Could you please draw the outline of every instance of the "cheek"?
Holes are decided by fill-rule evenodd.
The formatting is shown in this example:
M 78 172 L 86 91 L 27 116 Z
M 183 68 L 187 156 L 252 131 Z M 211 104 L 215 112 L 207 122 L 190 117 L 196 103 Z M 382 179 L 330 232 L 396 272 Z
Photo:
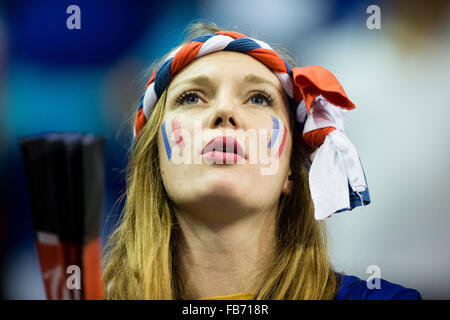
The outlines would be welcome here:
M 173 149 L 176 148 L 182 149 L 185 148 L 185 141 L 183 137 L 183 127 L 178 117 L 175 116 L 171 118 L 168 118 L 162 123 L 161 128 L 161 134 L 164 147 L 166 155 L 168 160 L 171 160 L 172 156 Z
M 181 124 L 177 117 L 174 117 L 171 122 L 171 128 L 175 138 L 175 142 L 177 146 L 181 149 L 183 149 L 185 146 L 185 142 L 183 138 L 183 129 Z
M 177 152 L 173 148 L 173 146 L 170 142 L 170 137 L 167 131 L 167 121 L 161 125 L 159 134 L 158 135 L 159 166 L 164 187 L 168 194 L 172 197 L 178 188 L 176 183 L 177 179 L 180 175 L 179 166 L 175 165 L 173 161 L 174 156 L 174 152 Z M 166 130 L 165 134 L 163 129 Z
M 285 149 L 286 141 L 288 132 L 286 125 L 279 118 L 275 116 L 271 116 L 272 122 L 271 134 L 270 139 L 268 144 L 268 148 L 275 152 L 275 156 L 278 160 L 281 157 Z
M 168 122 L 164 121 L 161 126 L 161 134 L 165 151 L 167 156 L 167 159 L 170 160 L 171 158 L 172 151 L 172 147 L 169 139 L 170 135 L 167 132 L 167 123 Z

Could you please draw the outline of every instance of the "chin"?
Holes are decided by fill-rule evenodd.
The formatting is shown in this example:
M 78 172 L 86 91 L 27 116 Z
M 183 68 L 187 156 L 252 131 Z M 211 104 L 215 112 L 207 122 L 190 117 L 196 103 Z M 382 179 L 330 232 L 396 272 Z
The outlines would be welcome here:
M 199 205 L 208 210 L 216 211 L 229 210 L 229 208 L 234 208 L 245 207 L 246 203 L 249 199 L 247 192 L 245 192 L 247 185 L 242 183 L 242 179 L 233 178 L 232 175 L 222 175 L 218 174 L 213 176 L 210 176 L 206 179 L 199 179 L 198 183 L 192 185 L 192 186 L 188 192 L 192 195 L 191 200 L 191 205 Z
M 206 179 L 202 179 L 201 186 L 201 191 L 198 193 L 202 194 L 207 195 L 211 197 L 224 198 L 230 197 L 231 198 L 241 195 L 246 188 L 246 184 L 243 179 L 241 175 L 235 175 L 230 173 L 226 173 L 222 174 L 215 173 L 207 176 Z

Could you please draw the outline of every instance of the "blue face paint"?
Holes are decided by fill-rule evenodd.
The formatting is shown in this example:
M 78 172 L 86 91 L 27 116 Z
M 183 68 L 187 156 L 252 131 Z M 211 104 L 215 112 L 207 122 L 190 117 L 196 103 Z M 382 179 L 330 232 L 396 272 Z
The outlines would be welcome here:
M 164 144 L 168 159 L 170 160 L 171 156 L 171 149 L 167 136 L 165 127 L 166 123 L 165 121 L 164 121 L 161 127 L 163 138 Z
M 275 142 L 277 138 L 279 130 L 279 124 L 278 120 L 275 116 L 271 116 L 273 122 L 272 135 L 268 145 L 269 148 L 273 147 L 272 146 Z

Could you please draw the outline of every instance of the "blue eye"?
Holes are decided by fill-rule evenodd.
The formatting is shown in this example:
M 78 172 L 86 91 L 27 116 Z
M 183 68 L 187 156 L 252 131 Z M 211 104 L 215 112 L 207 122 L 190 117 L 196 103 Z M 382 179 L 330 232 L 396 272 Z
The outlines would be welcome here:
M 190 94 L 185 98 L 185 102 L 188 104 L 193 104 L 198 103 L 199 98 L 197 98 L 199 97 L 192 94 Z
M 251 102 L 255 104 L 262 104 L 264 103 L 264 99 L 263 97 L 255 96 L 251 98 Z
M 260 90 L 253 93 L 250 100 L 252 104 L 268 106 L 271 106 L 273 102 L 273 100 L 269 94 L 264 91 Z
M 184 105 L 189 105 L 196 104 L 200 102 L 200 99 L 197 93 L 190 91 L 192 92 L 186 92 L 181 95 L 177 100 L 177 104 Z

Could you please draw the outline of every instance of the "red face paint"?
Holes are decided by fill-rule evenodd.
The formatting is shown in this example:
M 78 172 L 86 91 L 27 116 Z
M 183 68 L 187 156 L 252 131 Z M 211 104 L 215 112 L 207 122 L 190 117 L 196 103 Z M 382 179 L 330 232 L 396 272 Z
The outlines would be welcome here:
M 280 157 L 284 149 L 286 138 L 287 133 L 287 129 L 285 125 L 283 125 L 284 130 L 283 131 L 283 136 L 279 149 L 277 153 L 277 158 L 281 158 Z
M 271 116 L 273 123 L 272 131 L 272 135 L 270 140 L 268 146 L 270 149 L 280 138 L 281 140 L 276 155 L 277 159 L 279 159 L 284 149 L 287 131 L 287 129 L 283 122 L 276 117 L 275 116 Z M 283 124 L 283 130 L 279 129 L 280 123 Z
M 172 131 L 174 134 L 176 142 L 176 145 L 181 149 L 185 147 L 185 145 L 181 132 L 182 132 L 181 127 L 181 125 L 175 116 L 172 121 Z

